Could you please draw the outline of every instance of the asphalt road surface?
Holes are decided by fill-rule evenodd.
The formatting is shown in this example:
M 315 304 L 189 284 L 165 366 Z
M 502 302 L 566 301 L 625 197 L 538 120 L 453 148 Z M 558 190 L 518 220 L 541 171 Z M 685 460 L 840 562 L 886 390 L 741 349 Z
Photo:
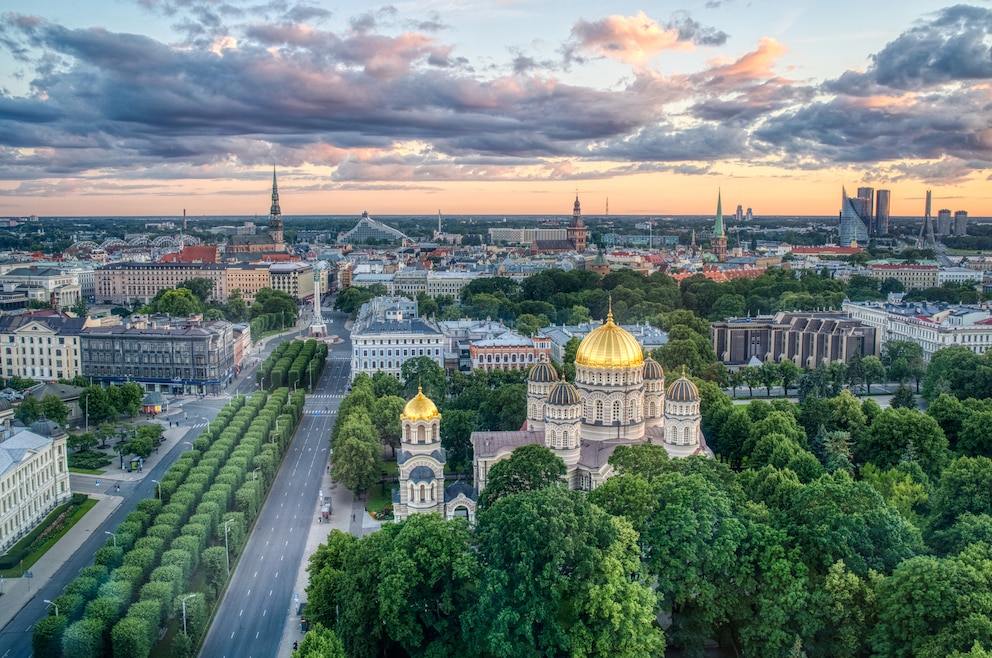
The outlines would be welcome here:
M 333 346 L 323 374 L 312 395 L 308 395 L 304 415 L 230 581 L 229 586 L 206 637 L 200 655 L 212 658 L 270 658 L 277 655 L 287 618 L 296 613 L 294 594 L 302 596 L 304 592 L 294 592 L 296 575 L 301 564 L 308 556 L 304 555 L 309 528 L 315 519 L 314 512 L 319 494 L 321 477 L 328 465 L 328 440 L 350 373 L 350 347 L 346 336 L 344 342 Z M 345 315 L 325 312 L 324 316 L 335 319 L 328 332 L 334 333 L 333 327 L 344 333 Z
M 121 484 L 122 503 L 78 550 L 65 563 L 55 576 L 35 594 L 31 600 L 0 632 L 0 658 L 27 658 L 32 656 L 32 629 L 35 622 L 47 613 L 48 604 L 43 601 L 55 599 L 83 568 L 91 565 L 95 551 L 104 546 L 108 537 L 103 532 L 115 529 L 141 500 L 156 495 L 154 480 L 161 480 L 167 470 L 179 457 L 182 451 L 190 447 L 183 442 L 193 442 L 227 401 L 223 397 L 206 397 L 202 399 L 189 398 L 179 403 L 190 418 L 182 425 L 190 428 L 182 439 L 151 469 L 146 470 L 142 480 Z M 95 478 L 71 476 L 74 491 L 87 492 L 95 489 Z M 249 377 L 231 392 L 250 393 L 255 390 L 253 374 L 249 372 Z M 283 338 L 273 338 L 255 355 L 262 361 Z M 114 494 L 108 483 L 101 483 L 101 493 Z M 343 319 L 334 326 L 345 334 Z M 336 344 L 331 351 L 340 353 L 344 348 Z M 350 342 L 343 344 L 350 356 Z M 305 328 L 288 337 L 306 333 Z M 180 420 L 180 412 L 174 412 L 175 420 Z M 337 318 L 347 316 L 327 313 Z M 0 606 L 4 602 L 0 596 Z

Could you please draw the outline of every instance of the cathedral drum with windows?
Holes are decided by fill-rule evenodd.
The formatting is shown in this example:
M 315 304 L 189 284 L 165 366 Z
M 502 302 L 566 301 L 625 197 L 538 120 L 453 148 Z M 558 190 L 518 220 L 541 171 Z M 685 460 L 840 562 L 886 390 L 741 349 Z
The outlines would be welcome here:
M 471 486 L 459 481 L 445 488 L 444 469 L 446 459 L 445 450 L 441 446 L 440 425 L 441 415 L 433 401 L 423 394 L 422 389 L 418 389 L 417 395 L 407 402 L 401 415 L 401 445 L 397 455 L 399 475 L 399 489 L 393 492 L 394 517 L 398 522 L 415 513 L 438 513 L 447 518 L 463 517 L 474 521 L 476 493 Z

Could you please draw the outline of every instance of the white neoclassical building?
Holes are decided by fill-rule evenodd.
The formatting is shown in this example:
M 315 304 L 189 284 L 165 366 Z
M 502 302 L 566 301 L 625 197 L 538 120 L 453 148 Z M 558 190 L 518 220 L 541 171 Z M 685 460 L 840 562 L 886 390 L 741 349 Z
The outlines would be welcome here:
M 0 438 L 0 551 L 5 551 L 33 529 L 54 509 L 71 498 L 66 446 L 67 433 L 53 421 L 43 419 L 36 422 L 29 428 L 3 428 Z

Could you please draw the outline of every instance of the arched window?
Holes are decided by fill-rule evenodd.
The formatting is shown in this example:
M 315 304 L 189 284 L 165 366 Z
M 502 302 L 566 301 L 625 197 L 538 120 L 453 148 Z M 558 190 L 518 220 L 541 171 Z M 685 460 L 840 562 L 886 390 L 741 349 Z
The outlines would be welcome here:
M 407 442 L 410 442 L 411 438 L 410 424 L 405 427 L 405 438 Z
M 409 483 L 409 490 L 408 501 L 410 502 L 414 502 L 415 500 L 415 487 L 413 483 L 411 483 L 413 482 Z
M 691 431 L 689 427 L 685 427 L 683 434 L 684 444 L 688 446 L 691 442 Z
M 611 422 L 618 422 L 622 420 L 622 403 L 618 400 L 614 400 L 612 407 L 612 413 Z
M 433 501 L 432 502 L 436 500 L 436 484 L 432 482 L 430 489 L 430 501 Z
M 563 431 L 562 436 L 562 447 L 566 448 L 570 448 L 569 435 L 568 431 Z
M 425 502 L 426 500 L 426 485 L 421 483 L 420 488 L 420 502 Z
M 426 438 L 425 429 L 422 425 L 417 428 L 417 443 L 426 443 Z
M 656 404 L 653 400 L 649 404 L 649 416 L 653 418 L 656 417 Z
M 604 419 L 604 408 L 603 401 L 597 400 L 595 403 L 595 420 L 601 423 Z
M 637 419 L 637 404 L 636 400 L 630 400 L 628 407 L 628 415 L 629 413 L 628 422 L 635 422 Z

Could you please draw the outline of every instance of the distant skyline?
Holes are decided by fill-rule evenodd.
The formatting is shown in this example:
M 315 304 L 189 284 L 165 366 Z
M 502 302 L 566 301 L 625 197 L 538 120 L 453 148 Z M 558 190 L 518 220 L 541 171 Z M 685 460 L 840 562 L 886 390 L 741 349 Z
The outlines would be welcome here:
M 740 204 L 760 215 L 832 216 L 840 210 L 841 186 L 892 190 L 892 216 L 921 216 L 927 188 L 933 190 L 934 206 L 992 217 L 992 1 L 953 5 L 929 0 L 862 2 L 702 0 L 650 10 L 640 3 L 536 0 L 414 0 L 376 6 L 356 2 L 252 3 L 235 0 L 120 0 L 99 3 L 13 0 L 0 15 L 0 216 L 144 216 L 267 215 L 273 165 L 278 172 L 282 210 L 287 215 L 454 215 L 568 214 L 577 191 L 585 214 L 626 215 L 705 215 L 714 213 L 718 187 L 727 216 Z

